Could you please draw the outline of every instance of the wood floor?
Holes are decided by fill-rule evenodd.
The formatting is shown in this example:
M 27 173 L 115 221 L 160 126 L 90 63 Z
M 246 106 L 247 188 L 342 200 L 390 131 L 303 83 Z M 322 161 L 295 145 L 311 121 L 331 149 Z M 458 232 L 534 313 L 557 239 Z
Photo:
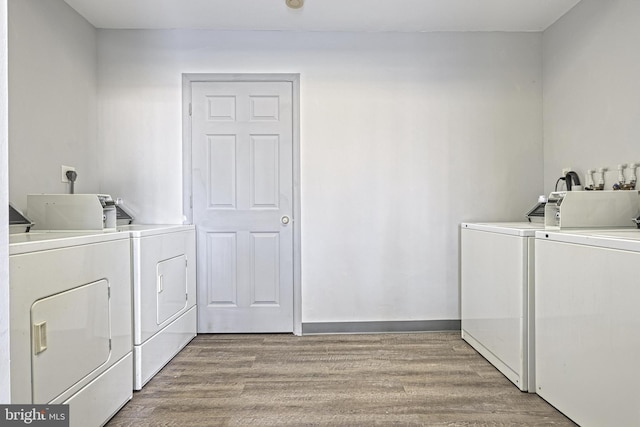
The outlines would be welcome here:
M 572 422 L 536 395 L 521 392 L 491 365 L 462 340 L 459 333 L 426 333 L 422 334 L 331 335 L 297 337 L 290 335 L 199 335 L 151 381 L 109 422 L 108 426 L 430 426 L 575 426 Z

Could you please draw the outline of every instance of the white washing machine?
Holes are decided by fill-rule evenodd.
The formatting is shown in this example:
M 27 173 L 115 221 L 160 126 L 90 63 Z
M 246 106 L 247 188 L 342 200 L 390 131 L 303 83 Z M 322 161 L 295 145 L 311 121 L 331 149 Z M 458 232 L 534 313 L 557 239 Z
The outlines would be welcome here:
M 10 343 L 11 365 L 11 403 L 70 404 L 70 425 L 80 427 L 104 425 L 132 396 L 133 384 L 131 373 L 133 364 L 132 345 L 131 294 L 129 237 L 127 233 L 116 233 L 33 232 L 10 235 L 9 255 L 10 277 Z
M 195 225 L 126 225 L 117 229 L 129 233 L 131 244 L 131 254 L 133 297 L 134 390 L 139 390 L 181 350 L 196 335 L 197 323 L 196 300 L 196 258 Z
M 637 386 L 640 382 L 638 359 L 640 352 L 640 312 L 637 305 L 640 300 L 640 229 L 618 230 L 542 231 L 536 232 L 536 293 L 535 297 L 536 347 L 536 385 L 538 394 L 581 426 L 640 426 L 640 409 L 637 396 Z
M 544 228 L 542 223 L 462 223 L 461 228 L 461 315 L 462 337 L 522 391 L 535 392 L 534 327 L 534 252 L 535 232 Z

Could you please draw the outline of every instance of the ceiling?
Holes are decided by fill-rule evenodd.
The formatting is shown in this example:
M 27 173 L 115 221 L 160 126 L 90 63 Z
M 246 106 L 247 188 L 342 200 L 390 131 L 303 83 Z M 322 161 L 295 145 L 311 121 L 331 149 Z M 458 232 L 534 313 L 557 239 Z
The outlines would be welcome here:
M 448 31 L 516 31 L 535 32 L 544 30 L 577 4 L 581 0 L 306 0 L 303 8 L 296 10 L 287 8 L 284 0 L 64 0 L 97 28 L 126 29 L 194 29 L 239 30 L 322 31 L 365 31 L 374 32 L 389 31 L 412 32 Z

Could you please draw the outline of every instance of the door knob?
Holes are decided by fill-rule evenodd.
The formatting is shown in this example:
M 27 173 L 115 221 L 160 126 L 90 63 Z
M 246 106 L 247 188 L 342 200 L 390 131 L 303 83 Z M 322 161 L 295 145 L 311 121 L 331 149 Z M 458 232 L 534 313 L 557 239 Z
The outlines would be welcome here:
M 281 219 L 282 224 L 286 225 L 287 224 L 290 222 L 290 218 L 287 216 L 283 216 Z

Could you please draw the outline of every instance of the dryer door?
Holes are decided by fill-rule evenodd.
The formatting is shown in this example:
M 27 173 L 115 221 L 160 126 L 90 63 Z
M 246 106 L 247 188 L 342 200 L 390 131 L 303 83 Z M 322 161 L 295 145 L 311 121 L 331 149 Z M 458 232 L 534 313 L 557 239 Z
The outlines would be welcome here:
M 185 255 L 180 255 L 157 263 L 157 324 L 160 325 L 185 308 L 187 304 L 187 261 Z
M 31 308 L 32 332 L 32 341 L 33 403 L 48 403 L 90 373 L 108 361 L 110 353 L 110 341 L 111 335 L 110 320 L 109 283 L 103 279 L 35 301 Z

